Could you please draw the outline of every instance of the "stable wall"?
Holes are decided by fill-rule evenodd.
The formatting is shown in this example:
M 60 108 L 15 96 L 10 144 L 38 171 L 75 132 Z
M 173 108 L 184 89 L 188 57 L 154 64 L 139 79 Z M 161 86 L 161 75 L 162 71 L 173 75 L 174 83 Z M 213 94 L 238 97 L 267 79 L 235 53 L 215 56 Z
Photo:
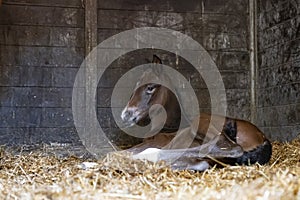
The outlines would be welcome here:
M 140 27 L 150 26 L 167 28 L 179 31 L 190 36 L 202 45 L 209 53 L 218 67 L 222 76 L 225 85 L 228 105 L 227 115 L 250 120 L 250 90 L 249 57 L 249 24 L 248 1 L 241 0 L 239 1 L 234 0 L 194 1 L 190 0 L 186 1 L 149 1 L 144 0 L 140 1 L 132 0 L 125 1 L 115 0 L 108 1 L 102 0 L 98 0 L 98 43 L 122 31 Z M 114 86 L 121 76 L 130 69 L 136 66 L 147 63 L 146 59 L 151 60 L 154 53 L 162 59 L 163 64 L 170 66 L 177 70 L 188 79 L 196 92 L 199 102 L 201 111 L 205 111 L 210 112 L 211 103 L 209 94 L 205 83 L 197 71 L 188 62 L 173 54 L 159 50 L 148 50 L 150 49 L 131 52 L 114 61 L 98 84 L 98 99 L 97 103 L 98 111 L 98 118 L 102 127 L 104 127 L 107 134 L 114 142 L 129 143 L 133 139 L 127 135 L 122 134 L 114 122 L 110 109 L 110 97 Z M 217 100 L 221 103 L 225 103 L 225 98 Z
M 300 2 L 293 0 L 278 1 L 272 0 L 260 0 L 258 6 L 258 63 L 257 96 L 258 102 L 257 106 L 258 126 L 273 140 L 291 140 L 300 134 Z
M 71 99 L 73 83 L 80 64 L 84 58 L 84 11 L 80 0 L 76 1 L 70 0 L 56 0 L 52 1 L 40 0 L 5 0 L 0 8 L 0 144 L 26 144 L 49 143 L 53 142 L 68 143 L 78 142 L 79 139 L 73 124 L 71 106 Z
M 71 107 L 72 88 L 76 74 L 85 54 L 84 22 L 85 18 L 84 5 L 82 1 L 58 0 L 51 1 L 39 0 L 4 0 L 0 11 L 0 144 L 17 144 L 64 143 L 80 144 L 74 125 Z M 98 0 L 97 21 L 97 35 L 98 43 L 122 31 L 138 27 L 155 26 L 173 29 L 191 36 L 207 50 L 217 65 L 223 78 L 226 90 L 229 116 L 245 119 L 251 119 L 250 105 L 249 10 L 248 1 L 234 0 L 170 1 L 143 0 L 138 2 L 134 0 L 123 1 L 119 0 Z M 294 1 L 270 2 L 261 1 L 258 5 L 258 36 L 257 103 L 257 124 L 273 139 L 292 139 L 299 131 L 299 99 L 298 95 L 299 63 L 299 5 Z M 175 68 L 189 80 L 197 93 L 202 111 L 210 111 L 210 99 L 205 83 L 189 63 L 167 52 L 154 50 L 143 50 L 129 53 L 114 61 L 98 84 L 97 102 L 98 120 L 111 140 L 116 143 L 125 145 L 132 142 L 132 138 L 120 133 L 112 118 L 110 108 L 110 96 L 115 83 L 125 72 L 135 66 L 146 63 L 146 59 L 151 59 L 153 53 L 159 55 L 165 64 Z

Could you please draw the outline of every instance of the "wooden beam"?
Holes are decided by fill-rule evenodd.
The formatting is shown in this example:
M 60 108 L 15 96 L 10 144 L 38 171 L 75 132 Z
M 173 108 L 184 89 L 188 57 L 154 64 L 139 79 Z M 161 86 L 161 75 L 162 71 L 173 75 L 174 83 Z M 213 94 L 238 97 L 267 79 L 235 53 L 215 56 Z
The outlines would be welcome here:
M 97 0 L 84 0 L 85 6 L 85 63 L 85 98 L 84 103 L 85 113 L 84 132 L 85 136 L 84 143 L 85 147 L 91 152 L 98 158 L 102 156 L 111 151 L 111 147 L 109 146 L 109 142 L 105 135 L 99 134 L 99 125 L 93 126 L 99 123 L 97 119 L 96 107 L 97 99 L 96 101 L 97 81 L 97 49 L 93 49 L 97 46 Z
M 256 123 L 257 117 L 257 5 L 256 0 L 249 0 L 249 15 L 250 35 L 250 78 L 251 76 L 250 83 L 250 108 L 251 114 L 250 118 L 252 123 Z
M 97 46 L 97 0 L 85 0 L 85 51 L 86 57 L 90 51 L 95 47 Z

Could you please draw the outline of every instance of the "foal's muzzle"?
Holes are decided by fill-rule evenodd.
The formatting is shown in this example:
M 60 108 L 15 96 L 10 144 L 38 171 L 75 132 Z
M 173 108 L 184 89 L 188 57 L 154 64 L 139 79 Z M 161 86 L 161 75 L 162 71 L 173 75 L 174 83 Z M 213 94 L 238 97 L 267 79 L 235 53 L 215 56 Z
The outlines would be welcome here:
M 137 109 L 136 107 L 128 107 L 130 108 L 126 107 L 125 107 L 121 114 L 121 118 L 124 123 L 129 126 L 132 126 L 138 122 L 140 118 L 140 113 Z

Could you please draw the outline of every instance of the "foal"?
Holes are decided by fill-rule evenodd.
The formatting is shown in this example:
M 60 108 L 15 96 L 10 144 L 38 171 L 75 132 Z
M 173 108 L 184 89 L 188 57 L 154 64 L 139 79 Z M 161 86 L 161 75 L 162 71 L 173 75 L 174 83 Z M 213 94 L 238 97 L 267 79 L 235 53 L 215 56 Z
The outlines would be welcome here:
M 205 170 L 210 166 L 216 164 L 216 159 L 226 164 L 252 164 L 256 163 L 263 164 L 267 163 L 270 159 L 272 151 L 272 147 L 269 141 L 261 131 L 254 125 L 248 121 L 220 116 L 214 116 L 214 120 L 211 127 L 209 125 L 212 115 L 200 113 L 201 115 L 189 124 L 187 128 L 179 130 L 180 140 L 173 140 L 176 134 L 174 133 L 160 133 L 150 138 L 144 140 L 144 142 L 128 150 L 136 154 L 136 158 L 142 158 L 155 161 L 159 158 L 154 159 L 149 157 L 150 154 L 145 153 L 144 156 L 142 151 L 151 148 L 164 149 L 160 153 L 160 160 L 166 160 L 175 156 L 173 155 L 180 155 L 182 156 L 170 165 L 174 168 L 181 169 Z M 177 96 L 167 88 L 162 85 L 154 83 L 142 84 L 145 79 L 162 79 L 169 79 L 166 75 L 161 72 L 154 69 L 150 69 L 145 71 L 125 108 L 123 110 L 121 116 L 123 122 L 130 125 L 142 125 L 150 121 L 149 113 L 150 107 L 157 103 L 163 106 L 167 114 L 167 118 L 162 131 L 166 131 L 170 127 L 178 129 L 181 116 L 180 106 L 177 100 Z M 193 137 L 193 140 L 187 149 L 181 149 L 186 147 L 184 141 L 187 137 Z M 209 154 L 202 156 L 199 154 L 202 148 L 209 148 Z M 154 55 L 152 62 L 158 65 L 162 63 L 160 59 Z M 207 135 L 213 142 L 202 144 Z

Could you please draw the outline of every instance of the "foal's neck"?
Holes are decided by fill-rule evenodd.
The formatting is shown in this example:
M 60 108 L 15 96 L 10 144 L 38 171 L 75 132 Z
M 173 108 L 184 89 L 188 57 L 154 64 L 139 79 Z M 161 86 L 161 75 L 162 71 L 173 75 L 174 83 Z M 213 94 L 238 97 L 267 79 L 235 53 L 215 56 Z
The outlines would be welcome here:
M 165 107 L 167 114 L 167 119 L 163 129 L 164 132 L 173 132 L 178 130 L 181 120 L 181 111 L 179 103 L 175 95 L 171 92 L 169 92 L 168 97 L 168 98 L 164 107 Z

